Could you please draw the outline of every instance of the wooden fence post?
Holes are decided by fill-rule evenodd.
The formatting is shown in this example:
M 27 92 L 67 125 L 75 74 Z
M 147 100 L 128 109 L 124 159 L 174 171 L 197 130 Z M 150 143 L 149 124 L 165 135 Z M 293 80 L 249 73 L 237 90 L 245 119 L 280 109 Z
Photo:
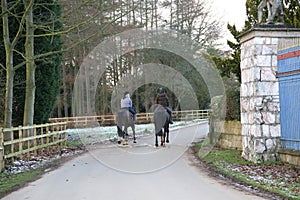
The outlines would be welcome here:
M 4 168 L 4 154 L 3 139 L 3 132 L 1 126 L 0 129 L 0 171 L 1 173 Z

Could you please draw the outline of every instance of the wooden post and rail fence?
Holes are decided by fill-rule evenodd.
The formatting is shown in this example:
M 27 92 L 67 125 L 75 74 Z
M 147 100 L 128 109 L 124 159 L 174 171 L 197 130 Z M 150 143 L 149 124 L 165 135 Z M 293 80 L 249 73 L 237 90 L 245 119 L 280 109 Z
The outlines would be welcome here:
M 111 114 L 107 114 L 109 115 L 86 116 L 69 117 L 59 118 L 50 118 L 49 121 L 53 123 L 58 122 L 67 122 L 67 127 L 71 128 L 74 127 L 89 127 L 94 125 L 97 126 L 101 125 L 102 126 L 109 126 L 116 125 L 116 116 Z M 198 119 L 208 119 L 210 115 L 210 110 L 188 110 L 184 111 L 174 111 L 172 112 L 172 116 L 174 121 L 184 121 Z M 136 115 L 138 125 L 139 124 L 144 124 L 151 123 L 153 118 L 153 113 L 137 113 L 137 117 Z
M 85 116 L 79 117 L 57 118 L 52 118 L 49 120 L 49 124 L 36 125 L 30 126 L 23 126 L 8 128 L 0 128 L 0 172 L 3 170 L 5 162 L 13 161 L 15 159 L 28 159 L 32 156 L 36 156 L 41 152 L 48 152 L 62 148 L 66 145 L 67 136 L 66 133 L 67 128 L 78 127 L 85 127 L 109 125 L 115 125 L 116 119 L 115 115 L 100 115 L 98 116 Z M 190 110 L 186 111 L 173 111 L 173 121 L 184 121 L 198 119 L 208 119 L 210 114 L 210 110 Z M 152 123 L 153 113 L 137 113 L 137 123 Z
M 41 152 L 48 152 L 62 148 L 66 145 L 66 136 L 67 122 L 60 122 L 58 123 L 45 124 L 39 125 L 27 126 L 23 126 L 8 128 L 0 128 L 0 172 L 3 168 L 6 161 L 12 161 L 17 158 L 22 159 L 28 159 L 32 156 L 36 156 Z

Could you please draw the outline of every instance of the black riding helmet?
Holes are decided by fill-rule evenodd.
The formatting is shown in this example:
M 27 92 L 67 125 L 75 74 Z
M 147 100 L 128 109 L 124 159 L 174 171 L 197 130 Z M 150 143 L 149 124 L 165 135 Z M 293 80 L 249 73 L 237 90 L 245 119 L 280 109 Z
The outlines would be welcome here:
M 164 88 L 158 88 L 157 92 L 161 94 L 165 92 Z

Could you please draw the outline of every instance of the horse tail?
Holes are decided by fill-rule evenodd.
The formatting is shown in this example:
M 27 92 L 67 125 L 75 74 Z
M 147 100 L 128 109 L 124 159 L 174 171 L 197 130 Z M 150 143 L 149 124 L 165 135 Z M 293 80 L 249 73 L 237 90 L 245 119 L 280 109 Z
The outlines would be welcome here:
M 158 134 L 162 134 L 161 132 L 162 128 L 164 128 L 166 124 L 167 122 L 168 124 L 168 114 L 166 110 L 162 107 L 161 106 L 156 109 L 155 109 L 154 113 L 154 117 L 155 133 Z

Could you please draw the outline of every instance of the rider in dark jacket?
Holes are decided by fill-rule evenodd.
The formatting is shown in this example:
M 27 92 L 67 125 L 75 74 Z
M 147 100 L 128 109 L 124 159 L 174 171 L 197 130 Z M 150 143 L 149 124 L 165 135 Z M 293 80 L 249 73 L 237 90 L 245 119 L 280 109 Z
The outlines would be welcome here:
M 167 111 L 170 117 L 169 122 L 171 124 L 173 124 L 172 117 L 172 112 L 170 108 L 168 107 L 169 105 L 169 99 L 163 88 L 159 88 L 158 91 L 158 93 L 156 97 L 156 104 L 159 104 L 163 106 Z

